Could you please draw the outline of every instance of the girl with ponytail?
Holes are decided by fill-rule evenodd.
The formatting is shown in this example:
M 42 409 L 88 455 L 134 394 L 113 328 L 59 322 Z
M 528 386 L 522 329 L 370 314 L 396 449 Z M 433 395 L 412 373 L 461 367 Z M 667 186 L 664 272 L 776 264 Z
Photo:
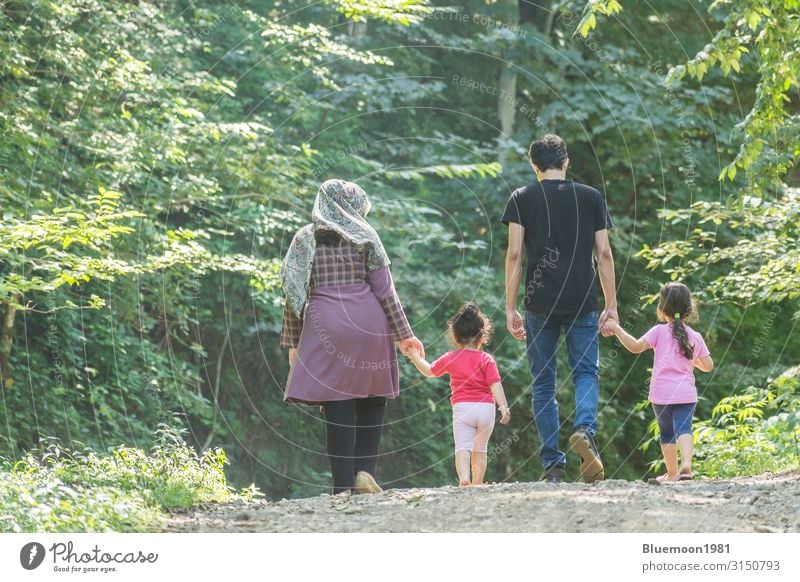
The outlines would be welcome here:
M 438 377 L 448 373 L 450 377 L 456 469 L 461 486 L 482 485 L 487 465 L 487 447 L 495 422 L 495 403 L 498 407 L 501 416 L 500 423 L 506 425 L 510 420 L 511 416 L 496 363 L 492 356 L 481 349 L 490 341 L 493 329 L 492 322 L 474 303 L 470 302 L 462 306 L 448 322 L 451 342 L 456 349 L 445 354 L 430 364 L 419 351 L 412 348 L 408 353 L 418 370 L 427 377 Z
M 698 398 L 693 371 L 695 367 L 709 373 L 713 368 L 713 361 L 702 336 L 687 324 L 697 319 L 696 308 L 689 290 L 683 283 L 671 282 L 662 286 L 656 315 L 660 322 L 649 330 L 638 340 L 625 331 L 616 321 L 608 320 L 605 329 L 613 332 L 628 351 L 636 354 L 652 348 L 654 352 L 654 361 L 649 394 L 659 428 L 661 446 L 667 472 L 657 478 L 660 483 L 693 479 L 691 466 L 693 451 L 692 419 Z M 679 447 L 681 455 L 681 465 L 679 469 L 677 453 Z

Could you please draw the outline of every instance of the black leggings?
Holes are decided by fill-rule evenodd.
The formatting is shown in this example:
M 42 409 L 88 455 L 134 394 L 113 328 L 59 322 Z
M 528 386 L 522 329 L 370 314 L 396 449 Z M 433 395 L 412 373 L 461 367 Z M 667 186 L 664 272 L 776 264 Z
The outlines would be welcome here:
M 378 450 L 382 433 L 386 399 L 382 397 L 369 397 L 340 401 L 325 402 L 324 407 L 326 425 L 327 451 L 332 471 L 334 486 L 334 494 L 354 488 L 354 475 L 360 471 L 365 471 L 374 476 L 376 471 Z

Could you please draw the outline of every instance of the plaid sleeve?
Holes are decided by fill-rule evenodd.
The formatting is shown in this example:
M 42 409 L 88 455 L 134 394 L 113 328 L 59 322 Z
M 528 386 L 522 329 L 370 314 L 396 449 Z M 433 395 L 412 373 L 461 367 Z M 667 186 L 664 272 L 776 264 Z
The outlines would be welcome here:
M 386 315 L 395 341 L 409 338 L 414 336 L 403 308 L 397 295 L 389 268 L 386 266 L 370 271 L 367 276 L 367 280 L 373 292 L 378 299 Z
M 287 303 L 284 303 L 283 321 L 280 338 L 280 346 L 295 348 L 298 346 L 303 325 L 303 321 L 292 312 Z
M 394 291 L 379 301 L 386 315 L 395 341 L 398 341 L 412 337 L 414 335 L 402 306 L 396 293 Z

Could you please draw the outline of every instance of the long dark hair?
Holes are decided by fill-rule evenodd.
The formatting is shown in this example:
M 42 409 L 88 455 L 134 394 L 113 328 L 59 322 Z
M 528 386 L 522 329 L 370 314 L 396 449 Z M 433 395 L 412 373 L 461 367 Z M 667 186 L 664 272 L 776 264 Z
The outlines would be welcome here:
M 470 344 L 481 338 L 482 343 L 487 343 L 491 340 L 491 336 L 493 332 L 493 325 L 490 319 L 480 311 L 479 307 L 474 302 L 468 302 L 460 307 L 458 311 L 448 322 L 452 337 L 452 341 L 457 347 Z
M 696 319 L 696 307 L 690 291 L 686 285 L 678 282 L 670 282 L 661 287 L 658 308 L 664 316 L 675 319 L 671 325 L 673 336 L 679 344 L 680 351 L 683 356 L 690 360 L 694 360 L 694 349 L 689 340 L 685 324 Z

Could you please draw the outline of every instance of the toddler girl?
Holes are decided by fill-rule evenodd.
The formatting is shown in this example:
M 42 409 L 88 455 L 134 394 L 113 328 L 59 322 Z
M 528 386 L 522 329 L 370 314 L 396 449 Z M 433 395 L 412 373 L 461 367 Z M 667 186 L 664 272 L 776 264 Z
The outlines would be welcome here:
M 419 371 L 427 377 L 439 377 L 445 374 L 450 374 L 451 400 L 453 408 L 453 431 L 455 443 L 455 463 L 460 485 L 465 486 L 482 484 L 487 466 L 487 445 L 495 424 L 495 401 L 499 406 L 501 416 L 500 423 L 506 425 L 511 417 L 496 363 L 492 357 L 480 348 L 491 340 L 492 323 L 474 303 L 467 303 L 461 307 L 455 316 L 449 320 L 450 339 L 456 349 L 445 354 L 430 364 L 414 349 L 409 350 L 409 355 Z
M 691 466 L 693 450 L 692 417 L 698 400 L 693 370 L 695 366 L 705 372 L 711 372 L 714 364 L 702 336 L 688 326 L 686 322 L 696 320 L 696 311 L 689 289 L 681 283 L 671 282 L 661 288 L 657 314 L 659 321 L 664 322 L 653 327 L 637 340 L 620 327 L 617 321 L 609 320 L 604 327 L 612 332 L 631 353 L 639 353 L 651 348 L 655 351 L 649 394 L 659 428 L 661 446 L 667 472 L 656 479 L 660 482 L 667 481 L 689 480 L 693 478 Z M 676 441 L 681 453 L 681 466 L 678 470 Z

